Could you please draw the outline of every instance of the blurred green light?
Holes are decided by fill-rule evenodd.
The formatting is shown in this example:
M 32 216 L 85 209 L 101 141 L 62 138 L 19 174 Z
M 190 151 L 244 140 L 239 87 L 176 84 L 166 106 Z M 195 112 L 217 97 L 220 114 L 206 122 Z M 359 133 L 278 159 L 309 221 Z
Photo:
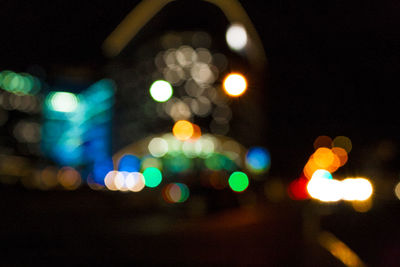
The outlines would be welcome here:
M 241 192 L 245 190 L 248 186 L 249 185 L 249 181 L 248 177 L 245 173 L 241 172 L 238 171 L 231 174 L 231 175 L 228 182 L 232 190 L 236 192 Z
M 78 99 L 76 95 L 72 93 L 64 92 L 55 92 L 51 94 L 50 93 L 48 100 L 50 101 L 47 103 L 49 106 L 49 108 L 55 111 L 64 112 L 72 112 L 76 110 L 78 106 Z
M 153 83 L 150 88 L 150 94 L 153 99 L 158 102 L 164 102 L 171 98 L 173 91 L 171 84 L 166 81 L 162 80 L 158 80 Z
M 152 188 L 156 187 L 161 183 L 162 179 L 162 175 L 160 170 L 154 167 L 150 167 L 146 169 L 145 169 L 143 173 L 145 181 L 145 185 Z

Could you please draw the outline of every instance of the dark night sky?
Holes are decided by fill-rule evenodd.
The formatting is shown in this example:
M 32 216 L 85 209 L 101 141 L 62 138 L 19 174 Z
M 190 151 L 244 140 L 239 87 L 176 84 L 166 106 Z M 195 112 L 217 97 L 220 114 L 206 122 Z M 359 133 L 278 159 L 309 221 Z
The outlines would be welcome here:
M 241 1 L 261 36 L 268 59 L 267 78 L 264 100 L 268 122 L 265 127 L 268 137 L 265 143 L 283 159 L 284 152 L 293 157 L 311 152 L 313 139 L 319 135 L 346 135 L 352 138 L 354 144 L 359 147 L 367 146 L 383 138 L 398 140 L 399 132 L 398 99 L 395 94 L 399 87 L 398 74 L 400 67 L 400 33 L 399 4 L 392 0 L 371 2 L 357 1 L 312 2 L 296 1 Z M 0 68 L 22 71 L 31 64 L 38 64 L 49 70 L 53 65 L 89 65 L 96 68 L 106 62 L 101 53 L 100 46 L 104 39 L 135 5 L 139 1 L 115 1 L 101 5 L 86 1 L 76 4 L 65 1 L 34 2 L 3 0 L 0 15 L 2 22 Z M 299 158 L 299 164 L 303 164 L 305 159 Z

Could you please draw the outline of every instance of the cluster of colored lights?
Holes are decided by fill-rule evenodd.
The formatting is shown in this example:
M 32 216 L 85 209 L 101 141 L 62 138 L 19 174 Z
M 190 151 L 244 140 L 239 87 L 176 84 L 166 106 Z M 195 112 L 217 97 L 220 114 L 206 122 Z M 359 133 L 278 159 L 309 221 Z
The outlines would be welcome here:
M 209 129 L 211 133 L 226 135 L 229 131 L 229 122 L 232 117 L 232 110 L 230 109 L 227 96 L 237 97 L 243 94 L 247 88 L 247 82 L 245 77 L 238 73 L 231 73 L 226 76 L 221 86 L 214 84 L 218 80 L 221 73 L 226 69 L 227 63 L 226 57 L 221 54 L 213 54 L 207 49 L 209 42 L 201 43 L 206 46 L 201 46 L 195 41 L 198 34 L 202 35 L 203 40 L 210 39 L 210 37 L 204 38 L 204 34 L 196 33 L 192 36 L 192 45 L 182 45 L 182 42 L 171 42 L 182 37 L 169 33 L 162 37 L 161 43 L 167 49 L 158 53 L 155 59 L 155 64 L 159 72 L 159 76 L 163 78 L 154 81 L 149 88 L 151 98 L 155 101 L 159 103 L 156 109 L 160 117 L 170 116 L 174 121 L 186 120 L 190 120 L 197 116 L 202 117 L 212 115 L 212 120 L 209 125 Z M 230 31 L 228 39 L 234 43 L 240 41 L 243 45 L 243 27 L 238 27 L 241 25 L 236 25 Z M 246 32 L 244 30 L 244 37 L 247 38 Z
M 373 190 L 372 184 L 368 179 L 362 178 L 347 178 L 343 180 L 332 179 L 332 173 L 347 162 L 348 158 L 348 154 L 352 148 L 351 140 L 347 137 L 343 136 L 339 136 L 333 139 L 327 136 L 319 136 L 314 142 L 315 151 L 309 159 L 303 170 L 303 175 L 299 178 L 291 182 L 288 189 L 291 198 L 297 200 L 313 198 L 323 202 L 335 202 L 341 200 L 356 202 L 365 202 L 372 196 Z
M 49 93 L 46 98 L 43 111 L 45 120 L 42 129 L 42 149 L 45 154 L 61 165 L 75 166 L 90 165 L 110 156 L 110 151 L 112 108 L 114 101 L 114 84 L 111 80 L 103 79 L 93 84 L 85 90 L 78 94 L 70 93 L 72 92 L 54 91 Z
M 333 173 L 336 171 L 346 163 L 348 159 L 348 155 L 352 148 L 351 141 L 348 137 L 342 136 L 337 137 L 332 141 L 331 137 L 325 136 L 319 136 L 314 143 L 315 152 L 311 156 L 308 161 L 303 170 L 305 176 L 310 179 L 315 171 L 319 169 L 323 169 Z
M 5 70 L 5 71 L 0 72 L 0 88 L 1 88 L 11 93 L 19 95 L 34 95 L 39 92 L 41 88 L 41 84 L 39 79 L 27 73 L 16 73 L 12 71 Z

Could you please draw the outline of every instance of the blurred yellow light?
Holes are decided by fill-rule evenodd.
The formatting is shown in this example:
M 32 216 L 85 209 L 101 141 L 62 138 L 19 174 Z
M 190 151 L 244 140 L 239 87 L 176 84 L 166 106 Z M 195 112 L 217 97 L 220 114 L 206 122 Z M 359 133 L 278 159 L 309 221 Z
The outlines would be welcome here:
M 225 91 L 228 95 L 236 97 L 241 95 L 246 91 L 247 87 L 247 82 L 244 76 L 240 74 L 236 73 L 230 73 L 225 79 L 223 83 L 223 86 Z
M 372 207 L 372 199 L 370 198 L 364 201 L 353 201 L 351 202 L 352 206 L 353 207 L 355 211 L 362 213 L 368 212 Z
M 364 201 L 370 198 L 373 192 L 373 188 L 372 185 L 369 180 L 368 180 L 364 178 L 347 178 L 341 182 L 342 184 L 343 199 L 345 200 L 354 201 Z
M 352 144 L 351 139 L 345 136 L 338 136 L 334 138 L 333 142 L 333 146 L 336 147 L 340 147 L 346 150 L 347 154 L 348 152 L 349 154 L 352 149 Z
M 400 181 L 395 187 L 394 192 L 396 197 L 400 200 Z
M 335 257 L 341 261 L 345 266 L 352 267 L 364 267 L 365 265 L 354 251 L 353 251 L 344 243 L 338 239 L 332 234 L 328 232 L 321 232 L 318 237 L 319 244 L 326 249 Z
M 190 139 L 193 136 L 194 132 L 193 124 L 188 121 L 182 120 L 179 121 L 177 121 L 173 127 L 173 131 L 172 129 L 173 134 L 177 139 L 182 141 Z

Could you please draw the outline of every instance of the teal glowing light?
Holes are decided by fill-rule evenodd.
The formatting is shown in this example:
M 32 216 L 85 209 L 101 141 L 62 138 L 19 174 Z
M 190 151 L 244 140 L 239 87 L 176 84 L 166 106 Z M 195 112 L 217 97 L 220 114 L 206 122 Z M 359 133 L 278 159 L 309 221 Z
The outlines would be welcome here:
M 146 168 L 143 173 L 145 181 L 145 185 L 152 188 L 156 187 L 161 183 L 162 179 L 162 175 L 160 170 L 154 167 L 148 167 L 150 168 Z
M 245 173 L 237 171 L 237 172 L 232 173 L 230 177 L 229 178 L 228 182 L 231 189 L 236 192 L 240 192 L 245 191 L 249 184 L 249 180 L 248 177 Z
M 312 178 L 316 177 L 321 178 L 329 179 L 333 179 L 332 174 L 328 171 L 323 169 L 319 169 L 317 170 L 313 173 Z
M 158 102 L 165 102 L 170 99 L 173 93 L 173 90 L 171 84 L 166 81 L 160 80 L 158 80 L 153 83 L 150 88 L 150 94 L 153 99 Z
M 72 93 L 66 92 L 52 92 L 48 97 L 47 104 L 49 108 L 55 111 L 68 113 L 71 112 L 75 111 L 78 107 L 79 101 L 76 95 Z

